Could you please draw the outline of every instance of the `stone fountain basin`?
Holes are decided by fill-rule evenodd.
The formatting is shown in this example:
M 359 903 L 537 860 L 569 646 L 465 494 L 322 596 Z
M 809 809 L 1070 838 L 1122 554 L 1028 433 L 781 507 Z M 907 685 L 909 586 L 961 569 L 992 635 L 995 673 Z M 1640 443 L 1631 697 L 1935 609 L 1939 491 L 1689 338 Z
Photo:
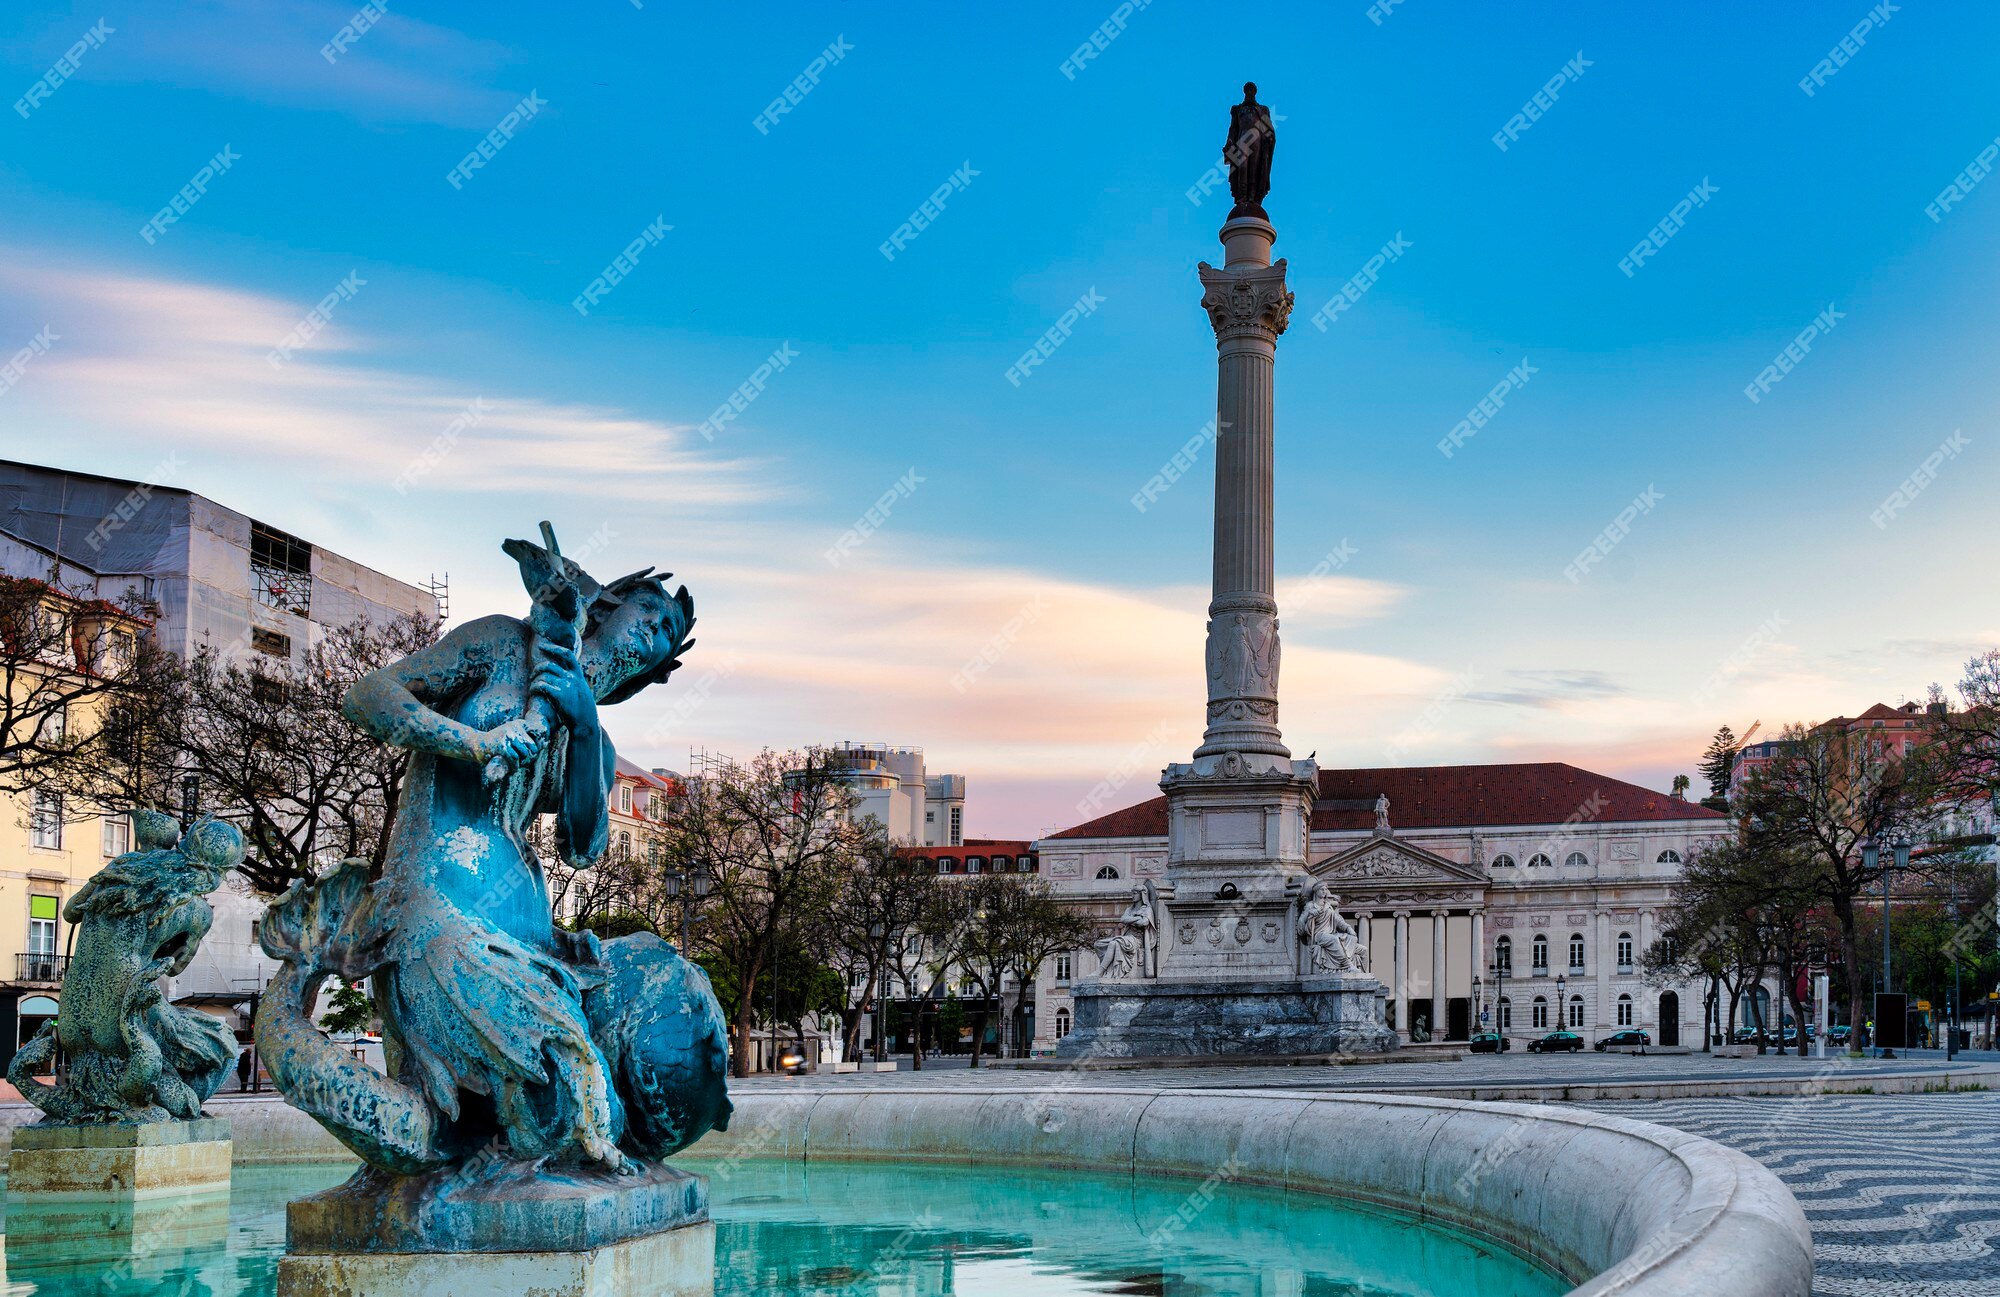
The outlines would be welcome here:
M 688 1155 L 706 1158 L 866 1159 L 1068 1166 L 1204 1179 L 1220 1172 L 1232 1180 L 1383 1205 L 1494 1240 L 1536 1260 L 1576 1285 L 1572 1297 L 1809 1297 L 1812 1277 L 1811 1238 L 1803 1213 L 1781 1181 L 1749 1157 L 1709 1140 L 1649 1123 L 1557 1107 L 1413 1097 L 1292 1091 L 1158 1090 L 1058 1083 L 973 1091 L 843 1088 L 836 1092 L 736 1091 L 731 1130 L 706 1136 Z

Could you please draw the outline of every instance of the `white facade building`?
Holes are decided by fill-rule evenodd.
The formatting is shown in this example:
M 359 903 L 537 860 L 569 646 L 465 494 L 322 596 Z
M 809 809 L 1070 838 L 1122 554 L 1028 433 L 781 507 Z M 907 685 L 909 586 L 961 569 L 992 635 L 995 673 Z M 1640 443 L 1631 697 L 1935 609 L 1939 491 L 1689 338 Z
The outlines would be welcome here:
M 186 489 L 0 459 L 0 573 L 44 581 L 77 598 L 146 602 L 159 645 L 185 659 L 206 645 L 224 653 L 261 654 L 300 663 L 310 647 L 333 629 L 363 618 L 380 625 L 407 614 L 438 617 L 441 611 L 437 592 L 397 580 Z M 216 913 L 214 926 L 188 970 L 164 989 L 174 1000 L 217 1009 L 246 1006 L 277 968 L 259 950 L 254 931 L 266 904 L 231 878 L 209 898 Z M 0 999 L 21 989 L 0 987 Z
M 828 750 L 829 757 L 843 771 L 843 780 L 858 798 L 857 816 L 872 816 L 884 826 L 893 842 L 914 846 L 957 846 L 963 842 L 965 783 L 963 775 L 927 775 L 922 748 L 875 743 L 844 742 Z
M 1657 1045 L 1702 1045 L 1704 986 L 1652 987 L 1641 976 L 1642 955 L 1658 935 L 1683 860 L 1699 846 L 1730 831 L 1727 816 L 1690 802 L 1560 763 L 1322 770 L 1312 819 L 1310 871 L 1337 881 L 1342 907 L 1368 944 L 1369 971 L 1389 989 L 1390 1021 L 1404 1041 L 1421 1025 L 1430 1038 L 1464 1040 L 1480 1028 L 1502 1031 L 1516 1047 L 1565 1025 L 1592 1041 L 1626 1027 L 1648 1031 Z M 1165 880 L 1168 802 L 1162 796 L 1037 841 L 1042 876 L 1060 893 L 1112 922 L 1141 879 Z M 1072 1021 L 1069 984 L 1096 974 L 1095 956 L 1087 949 L 1044 968 L 1037 983 L 1036 1049 L 1051 1049 Z M 1245 933 L 1206 933 L 1170 923 L 1161 941 L 1245 940 Z M 1377 832 L 1373 806 L 1382 795 L 1389 799 L 1389 831 Z

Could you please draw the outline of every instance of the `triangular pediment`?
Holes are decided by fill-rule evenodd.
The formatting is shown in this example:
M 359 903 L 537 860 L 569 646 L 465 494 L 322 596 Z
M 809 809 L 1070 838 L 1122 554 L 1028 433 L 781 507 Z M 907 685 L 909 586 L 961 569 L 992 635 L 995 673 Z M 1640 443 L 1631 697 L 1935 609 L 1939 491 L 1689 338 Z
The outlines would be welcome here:
M 1394 886 L 1414 886 L 1483 884 L 1487 881 L 1480 872 L 1438 854 L 1380 833 L 1321 860 L 1310 867 L 1312 875 L 1339 881 Z

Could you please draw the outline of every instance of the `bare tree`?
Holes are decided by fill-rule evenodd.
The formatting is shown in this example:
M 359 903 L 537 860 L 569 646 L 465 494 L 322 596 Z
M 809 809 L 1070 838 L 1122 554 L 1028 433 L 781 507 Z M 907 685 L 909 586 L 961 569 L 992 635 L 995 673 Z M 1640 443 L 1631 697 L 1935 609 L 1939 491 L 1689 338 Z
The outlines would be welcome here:
M 431 642 L 438 631 L 436 621 L 408 615 L 381 626 L 360 620 L 334 630 L 310 646 L 299 663 L 255 653 L 232 655 L 204 646 L 187 665 L 172 737 L 176 767 L 197 782 L 201 807 L 240 825 L 248 848 L 240 870 L 255 890 L 273 894 L 345 857 L 366 857 L 381 866 L 409 755 L 362 732 L 342 715 L 343 696 L 358 678 Z
M 867 829 L 851 820 L 853 797 L 827 753 L 816 749 L 800 753 L 762 752 L 751 764 L 714 770 L 690 782 L 688 799 L 663 831 L 667 868 L 705 872 L 713 882 L 704 908 L 703 939 L 708 954 L 731 969 L 734 1075 L 748 1076 L 752 1025 L 760 981 L 783 952 L 807 945 L 806 933 L 820 922 L 856 863 Z
M 55 813 L 70 817 L 122 811 L 162 801 L 168 792 L 162 753 L 179 689 L 178 665 L 149 637 L 149 609 L 76 598 L 40 581 L 0 576 L 0 793 L 44 792 L 57 798 Z
M 976 1068 L 982 1055 L 988 1006 L 999 1007 L 1008 976 L 1013 975 L 1024 992 L 1046 958 L 1084 945 L 1096 929 L 1093 921 L 1058 900 L 1043 879 L 1022 875 L 984 874 L 960 884 L 941 886 L 922 924 L 935 943 L 940 961 L 956 969 L 978 994 L 971 1065 Z
M 1918 841 L 1926 837 L 1940 810 L 1939 763 L 1927 752 L 1900 757 L 1882 748 L 1879 735 L 1824 726 L 1791 726 L 1784 732 L 1769 765 L 1749 775 L 1741 789 L 1740 806 L 1749 839 L 1762 853 L 1788 853 L 1808 862 L 1817 896 L 1829 907 L 1838 925 L 1843 962 L 1848 974 L 1849 1023 L 1859 1024 L 1866 1017 L 1856 906 L 1881 883 L 1891 855 L 1886 843 L 1900 833 Z M 1883 848 L 1872 866 L 1862 848 L 1871 838 Z
M 845 878 L 827 915 L 826 935 L 831 965 L 843 974 L 845 986 L 862 988 L 843 1011 L 843 1058 L 857 1055 L 862 1021 L 892 994 L 891 974 L 905 969 L 911 933 L 929 908 L 940 884 L 934 861 L 907 853 L 892 842 L 878 823 L 870 819 L 856 845 L 855 865 Z M 921 1068 L 921 1051 L 916 1052 L 915 1065 Z

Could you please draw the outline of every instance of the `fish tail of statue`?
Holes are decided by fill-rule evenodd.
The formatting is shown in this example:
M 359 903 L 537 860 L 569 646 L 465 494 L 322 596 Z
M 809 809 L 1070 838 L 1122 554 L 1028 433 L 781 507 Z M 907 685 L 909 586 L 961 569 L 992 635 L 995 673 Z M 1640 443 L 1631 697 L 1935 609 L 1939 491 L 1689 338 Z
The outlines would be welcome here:
M 365 1160 L 409 1174 L 428 1169 L 450 1160 L 438 1149 L 435 1115 L 421 1090 L 381 1074 L 332 1042 L 315 1026 L 312 1016 L 322 982 L 355 955 L 348 935 L 356 932 L 370 901 L 366 862 L 351 859 L 318 882 L 301 882 L 272 905 L 259 931 L 264 953 L 284 964 L 267 988 L 254 1023 L 255 1044 L 279 1091 Z

